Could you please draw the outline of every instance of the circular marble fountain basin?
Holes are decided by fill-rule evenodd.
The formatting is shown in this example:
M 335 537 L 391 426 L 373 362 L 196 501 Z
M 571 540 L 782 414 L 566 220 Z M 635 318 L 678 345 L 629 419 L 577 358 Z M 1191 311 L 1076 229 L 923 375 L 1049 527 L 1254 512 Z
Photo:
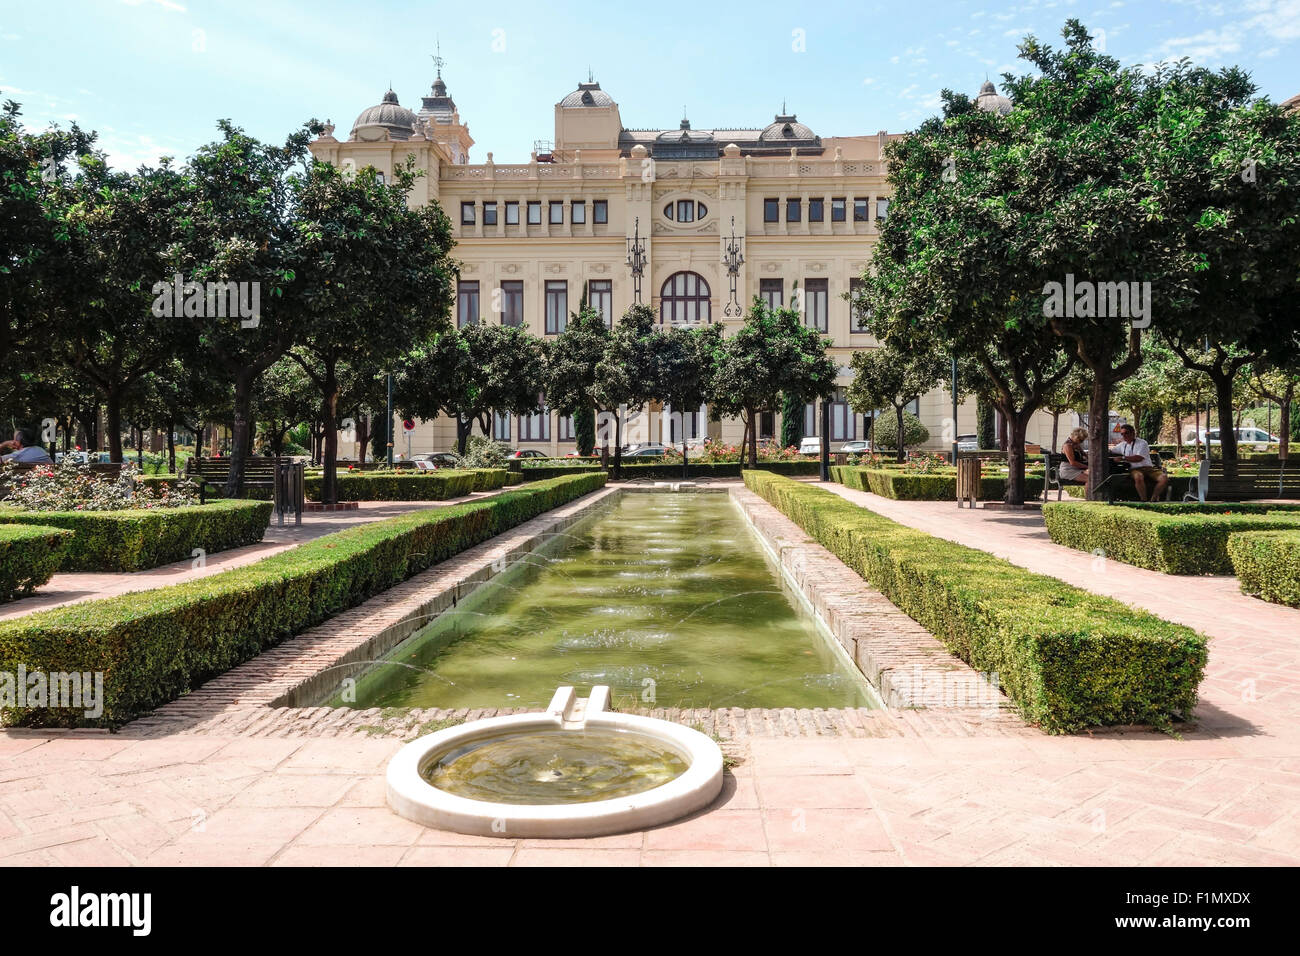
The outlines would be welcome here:
M 387 797 L 390 807 L 402 816 L 427 826 L 468 834 L 521 838 L 591 837 L 656 826 L 707 807 L 716 798 L 723 784 L 723 758 L 715 741 L 697 731 L 668 721 L 607 711 L 608 687 L 594 687 L 590 699 L 578 700 L 572 687 L 561 687 L 545 713 L 514 715 L 480 720 L 427 735 L 405 746 L 392 758 L 387 769 Z M 474 747 L 512 739 L 527 743 L 527 735 L 538 734 L 540 747 L 564 733 L 573 733 L 598 742 L 614 734 L 670 752 L 686 767 L 672 779 L 651 788 L 611 798 L 576 796 L 576 802 L 520 803 L 473 799 L 440 788 L 429 781 L 431 771 L 446 755 L 463 754 L 461 760 L 472 758 Z

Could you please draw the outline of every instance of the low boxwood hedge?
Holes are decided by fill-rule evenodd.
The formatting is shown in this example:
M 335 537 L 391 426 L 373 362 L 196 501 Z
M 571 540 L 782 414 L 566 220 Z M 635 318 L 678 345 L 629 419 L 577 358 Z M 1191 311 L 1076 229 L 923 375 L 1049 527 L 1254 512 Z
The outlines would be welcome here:
M 12 524 L 0 526 L 0 603 L 29 594 L 48 581 L 58 568 L 73 535 L 73 531 L 49 526 Z
M 626 459 L 621 468 L 622 480 L 650 479 L 657 480 L 683 480 L 681 461 L 675 463 L 658 461 L 647 463 L 634 463 L 639 459 Z M 741 463 L 687 462 L 687 479 L 724 478 L 739 478 L 745 469 Z M 760 462 L 759 469 L 787 475 L 819 475 L 820 464 L 816 458 L 775 462 Z M 522 471 L 524 478 L 529 481 L 586 471 L 600 471 L 600 465 L 580 465 L 545 467 L 525 465 Z M 612 457 L 610 467 L 612 472 L 613 462 Z
M 1264 600 L 1300 608 L 1300 530 L 1234 532 L 1228 536 L 1227 549 L 1243 592 L 1257 596 Z
M 61 571 L 133 572 L 191 558 L 196 547 L 209 554 L 260 542 L 271 518 L 272 503 L 240 500 L 221 500 L 195 506 L 91 512 L 33 512 L 0 509 L 0 523 L 38 525 L 68 529 L 73 532 L 60 566 Z
M 1096 725 L 1138 723 L 1165 727 L 1175 718 L 1187 719 L 1194 709 L 1207 658 L 1206 639 L 1199 633 L 1045 575 L 1035 574 L 989 554 L 898 524 L 819 488 L 760 471 L 745 473 L 747 486 L 773 504 L 933 634 L 954 654 L 981 672 L 996 672 L 1002 688 L 1025 718 L 1048 732 L 1065 733 Z
M 30 670 L 104 673 L 104 709 L 102 717 L 89 721 L 81 711 L 30 709 L 1 715 L 5 721 L 30 725 L 117 725 L 175 698 L 267 648 L 381 592 L 477 543 L 603 486 L 604 475 L 577 475 L 539 483 L 478 501 L 414 512 L 332 533 L 252 564 L 181 584 L 47 610 L 0 623 L 0 671 L 15 671 L 20 662 Z
M 352 473 L 340 472 L 337 476 L 337 493 L 339 501 L 430 501 L 467 496 L 476 489 L 476 483 L 480 480 L 475 470 L 439 469 L 431 472 L 386 472 Z M 308 476 L 304 480 L 306 498 L 319 501 L 323 482 L 323 476 Z
M 907 473 L 897 469 L 869 468 L 855 466 L 832 466 L 831 475 L 833 480 L 852 488 L 899 500 L 956 501 L 956 473 L 919 474 Z M 1005 498 L 1006 477 L 998 475 L 982 475 L 981 480 L 980 501 L 999 501 Z M 1042 474 L 1027 473 L 1025 477 L 1025 499 L 1032 500 L 1041 497 L 1043 486 Z
M 495 490 L 504 487 L 507 482 L 507 469 L 483 468 L 472 470 L 474 477 L 474 483 L 473 490 L 477 492 Z
M 1043 510 L 1047 530 L 1053 542 L 1078 550 L 1103 554 L 1109 558 L 1140 567 L 1172 574 L 1229 574 L 1234 569 L 1227 548 L 1228 535 L 1238 531 L 1300 528 L 1300 515 L 1291 510 L 1253 509 L 1260 506 L 1222 505 L 1191 509 L 1178 503 L 1133 506 L 1064 501 L 1047 503 Z

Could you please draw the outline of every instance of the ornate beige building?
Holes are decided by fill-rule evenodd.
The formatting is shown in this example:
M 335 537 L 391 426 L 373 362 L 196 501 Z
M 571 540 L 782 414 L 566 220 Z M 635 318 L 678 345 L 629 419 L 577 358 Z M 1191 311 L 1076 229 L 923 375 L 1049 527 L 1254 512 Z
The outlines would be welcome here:
M 539 143 L 527 163 L 469 162 L 473 140 L 440 74 L 416 111 L 403 107 L 390 89 L 381 103 L 362 112 L 344 140 L 334 137 L 332 125 L 310 147 L 317 158 L 344 166 L 371 166 L 386 175 L 410 157 L 424 174 L 411 201 L 438 200 L 454 224 L 460 273 L 456 321 L 522 324 L 540 336 L 556 336 L 583 295 L 612 322 L 634 302 L 638 283 L 629 270 L 629 243 L 638 238 L 645 248 L 639 295 L 667 322 L 741 323 L 740 311 L 757 295 L 778 303 L 799 305 L 808 324 L 827 334 L 846 386 L 852 352 L 876 344 L 858 325 L 846 297 L 865 268 L 889 203 L 882 150 L 896 134 L 821 136 L 785 110 L 764 126 L 698 130 L 685 118 L 671 130 L 626 128 L 615 100 L 594 81 L 581 83 L 554 106 L 554 142 Z M 551 411 L 528 417 L 501 416 L 494 426 L 495 436 L 512 445 L 561 455 L 573 450 L 572 422 Z M 681 435 L 739 441 L 744 430 L 739 421 L 709 422 L 706 409 L 673 416 L 654 411 L 630 423 L 631 439 L 672 441 Z M 453 448 L 454 425 L 437 419 L 395 434 L 395 455 Z M 937 449 L 953 439 L 949 393 L 938 389 L 921 399 L 918 410 Z M 831 407 L 832 446 L 864 435 L 865 421 L 841 401 Z M 744 260 L 733 282 L 723 259 L 733 236 L 741 241 Z M 974 403 L 964 405 L 956 433 L 975 431 Z M 762 421 L 759 436 L 780 436 L 779 414 Z M 819 434 L 820 420 L 809 407 L 803 433 Z

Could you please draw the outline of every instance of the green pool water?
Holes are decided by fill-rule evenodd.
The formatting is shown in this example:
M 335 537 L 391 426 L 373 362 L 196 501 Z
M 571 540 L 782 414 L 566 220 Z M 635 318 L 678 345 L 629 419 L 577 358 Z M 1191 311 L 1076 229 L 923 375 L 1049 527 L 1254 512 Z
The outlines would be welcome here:
M 609 684 L 616 707 L 836 707 L 873 706 L 866 680 L 829 642 L 786 585 L 738 508 L 725 493 L 625 493 L 551 539 L 549 545 L 524 557 L 374 664 L 357 680 L 355 701 L 331 700 L 331 704 L 358 707 L 434 707 L 449 708 L 546 707 L 557 686 L 574 684 L 583 695 L 594 685 Z

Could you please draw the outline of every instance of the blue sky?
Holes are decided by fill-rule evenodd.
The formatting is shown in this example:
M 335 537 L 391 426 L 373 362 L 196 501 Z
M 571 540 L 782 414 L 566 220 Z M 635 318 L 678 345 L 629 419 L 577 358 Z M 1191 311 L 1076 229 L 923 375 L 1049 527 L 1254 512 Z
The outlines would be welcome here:
M 405 106 L 416 106 L 432 82 L 435 39 L 445 59 L 444 77 L 476 142 L 470 160 L 526 161 L 533 141 L 553 136 L 553 104 L 591 71 L 618 103 L 627 127 L 672 127 L 687 113 L 696 127 L 762 126 L 783 103 L 822 136 L 905 131 L 937 110 L 938 91 L 946 86 L 974 94 L 982 80 L 1021 70 L 1015 46 L 1029 32 L 1054 42 L 1066 17 L 1077 17 L 1104 39 L 1106 51 L 1130 64 L 1186 55 L 1207 66 L 1239 65 L 1251 72 L 1262 93 L 1279 100 L 1300 92 L 1300 0 L 1030 0 L 1001 6 L 973 0 L 830 3 L 563 3 L 328 2 L 165 0 L 0 0 L 0 97 L 19 100 L 31 128 L 74 120 L 98 132 L 113 164 L 131 166 L 168 154 L 183 157 L 215 136 L 215 120 L 226 116 L 261 138 L 277 139 L 308 118 L 332 119 L 344 135 L 361 109 L 379 102 L 390 81 Z

